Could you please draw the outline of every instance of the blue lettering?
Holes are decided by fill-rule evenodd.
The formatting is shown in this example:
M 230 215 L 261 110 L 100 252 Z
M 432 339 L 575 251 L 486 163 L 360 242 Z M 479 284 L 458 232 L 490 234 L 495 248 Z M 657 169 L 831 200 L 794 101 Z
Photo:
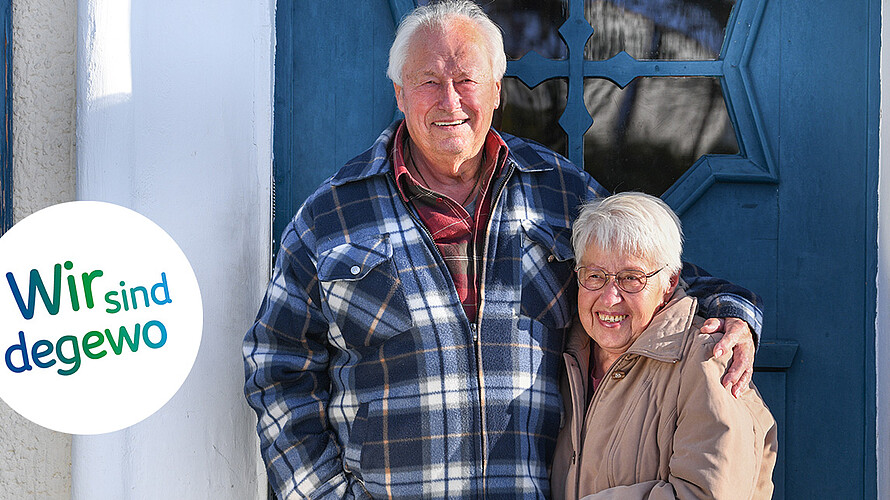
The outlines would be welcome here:
M 54 265 L 53 298 L 51 301 L 43 281 L 37 269 L 32 269 L 30 273 L 28 304 L 26 307 L 20 290 L 12 273 L 8 272 L 6 277 L 20 311 L 25 320 L 29 320 L 33 318 L 35 310 L 36 293 L 39 292 L 43 300 L 45 306 L 50 315 L 55 315 L 59 312 L 61 285 L 61 264 Z
M 15 373 L 19 373 L 33 369 L 29 362 L 28 357 L 24 334 L 22 330 L 19 333 L 19 343 L 13 345 L 8 348 L 5 354 L 5 361 L 8 368 Z M 21 351 L 22 365 L 18 366 L 14 365 L 12 358 L 13 351 Z
M 144 343 L 149 347 L 155 349 L 162 347 L 165 343 L 167 339 L 167 332 L 165 326 L 160 321 L 152 320 L 146 323 L 142 331 L 143 339 Z M 157 343 L 151 341 L 148 336 L 148 331 L 152 326 L 156 326 L 161 333 L 161 337 Z

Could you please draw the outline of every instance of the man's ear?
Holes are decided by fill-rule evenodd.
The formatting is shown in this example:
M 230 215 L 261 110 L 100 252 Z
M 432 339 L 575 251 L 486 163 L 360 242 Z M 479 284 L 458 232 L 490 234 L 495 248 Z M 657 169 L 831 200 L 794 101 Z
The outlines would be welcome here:
M 405 111 L 402 104 L 402 87 L 397 84 L 393 82 L 394 91 L 397 102 L 398 109 L 404 113 Z
M 499 108 L 501 101 L 501 87 L 502 81 L 497 81 L 496 84 L 496 90 L 497 94 L 495 102 L 494 109 L 495 109 Z

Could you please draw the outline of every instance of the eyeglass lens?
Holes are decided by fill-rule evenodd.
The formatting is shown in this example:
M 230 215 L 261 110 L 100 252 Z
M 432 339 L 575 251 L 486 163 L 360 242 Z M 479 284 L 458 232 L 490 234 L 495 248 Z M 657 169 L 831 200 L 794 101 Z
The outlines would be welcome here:
M 635 293 L 640 291 L 645 287 L 647 280 L 647 275 L 641 271 L 635 270 L 624 270 L 614 274 L 608 273 L 601 269 L 594 269 L 580 268 L 578 271 L 579 282 L 583 287 L 593 291 L 603 288 L 611 277 L 615 277 L 617 285 L 621 290 L 630 293 Z

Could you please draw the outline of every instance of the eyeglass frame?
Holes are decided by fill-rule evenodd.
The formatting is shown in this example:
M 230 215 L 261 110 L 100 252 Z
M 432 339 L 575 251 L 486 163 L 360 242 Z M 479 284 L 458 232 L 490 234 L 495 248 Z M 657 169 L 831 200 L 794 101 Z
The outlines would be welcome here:
M 653 277 L 667 266 L 663 266 L 657 270 L 647 274 L 643 271 L 638 269 L 627 269 L 621 270 L 615 273 L 608 273 L 603 269 L 598 267 L 584 266 L 577 266 L 574 270 L 578 284 L 583 288 L 590 291 L 599 291 L 606 287 L 614 277 L 616 287 L 623 292 L 633 294 L 638 293 L 645 289 L 649 278 Z M 643 273 L 642 276 L 644 279 L 640 290 L 633 291 L 625 290 L 618 279 L 618 275 L 629 271 L 633 271 Z M 577 272 L 581 269 L 598 269 L 602 271 L 605 276 L 605 279 L 602 286 L 595 288 L 590 288 L 583 283 L 580 274 Z

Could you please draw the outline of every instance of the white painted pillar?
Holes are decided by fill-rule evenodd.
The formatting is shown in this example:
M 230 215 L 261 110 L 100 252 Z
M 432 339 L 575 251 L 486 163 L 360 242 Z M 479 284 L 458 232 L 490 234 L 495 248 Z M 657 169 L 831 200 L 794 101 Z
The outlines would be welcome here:
M 266 482 L 258 456 L 254 414 L 244 402 L 240 341 L 256 313 L 269 272 L 270 204 L 274 0 L 81 0 L 78 4 L 77 127 L 77 199 L 109 201 L 134 209 L 158 223 L 176 240 L 192 264 L 201 288 L 204 307 L 203 337 L 198 358 L 185 384 L 167 405 L 146 420 L 127 429 L 100 436 L 75 436 L 72 454 L 72 499 L 265 499 Z

